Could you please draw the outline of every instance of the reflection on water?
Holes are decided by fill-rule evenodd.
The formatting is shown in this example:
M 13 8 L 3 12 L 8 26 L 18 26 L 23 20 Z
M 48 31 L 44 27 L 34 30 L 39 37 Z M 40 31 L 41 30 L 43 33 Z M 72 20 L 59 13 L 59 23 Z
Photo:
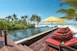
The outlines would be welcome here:
M 30 28 L 21 30 L 17 30 L 8 32 L 8 36 L 13 40 L 15 41 L 20 40 L 24 38 L 26 38 L 37 34 L 45 31 L 51 29 L 50 27 L 41 27 L 39 28 Z

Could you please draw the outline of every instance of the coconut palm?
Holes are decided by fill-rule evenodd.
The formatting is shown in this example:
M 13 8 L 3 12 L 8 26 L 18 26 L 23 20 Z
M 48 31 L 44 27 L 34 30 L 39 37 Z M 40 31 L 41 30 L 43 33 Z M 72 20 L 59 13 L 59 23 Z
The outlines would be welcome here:
M 34 18 L 33 14 L 30 19 L 31 23 L 33 22 Z
M 12 17 L 11 19 L 12 23 L 14 20 Z
M 37 22 L 38 25 L 41 20 L 40 16 L 33 14 L 30 19 L 31 23 L 33 20 L 33 22 Z
M 77 9 L 77 0 L 62 0 L 61 5 L 60 3 L 61 6 L 66 4 L 67 5 L 71 6 Z M 77 14 L 75 14 L 75 19 L 77 22 Z M 75 11 L 75 13 L 76 13 L 76 12 Z M 71 15 L 71 17 L 72 17 L 72 16 Z
M 36 20 L 37 23 L 38 25 L 41 20 L 40 16 L 38 16 L 37 15 Z
M 61 4 L 59 5 L 63 5 L 66 4 L 70 6 L 75 7 L 77 8 L 77 0 L 62 0 Z
M 31 22 L 35 22 L 36 17 L 35 19 L 36 16 L 33 14 L 30 19 Z
M 64 13 L 66 15 L 62 18 L 71 19 L 75 19 L 77 22 L 77 10 L 74 8 L 70 8 L 66 9 L 61 9 L 57 11 L 57 13 L 60 12 L 60 13 Z
M 28 16 L 25 15 L 24 18 L 25 24 L 27 24 L 27 20 L 26 20 Z
M 24 25 L 24 16 L 21 16 L 21 20 L 23 21 L 21 21 Z
M 10 21 L 11 17 L 10 15 L 5 18 L 9 21 Z
M 18 19 L 16 14 L 14 12 L 13 17 L 13 19 L 16 23 Z
M 27 20 L 27 16 L 22 16 L 21 19 L 22 19 L 22 23 L 26 25 L 27 23 L 26 18 Z

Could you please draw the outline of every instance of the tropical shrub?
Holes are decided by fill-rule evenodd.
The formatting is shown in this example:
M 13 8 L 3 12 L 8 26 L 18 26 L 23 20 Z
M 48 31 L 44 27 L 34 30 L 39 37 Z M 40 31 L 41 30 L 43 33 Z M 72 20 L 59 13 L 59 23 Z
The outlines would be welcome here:
M 27 27 L 30 28 L 34 28 L 36 26 L 33 24 L 28 24 Z
M 0 30 L 7 30 L 8 28 L 7 29 L 7 25 L 5 21 L 6 20 L 0 20 Z

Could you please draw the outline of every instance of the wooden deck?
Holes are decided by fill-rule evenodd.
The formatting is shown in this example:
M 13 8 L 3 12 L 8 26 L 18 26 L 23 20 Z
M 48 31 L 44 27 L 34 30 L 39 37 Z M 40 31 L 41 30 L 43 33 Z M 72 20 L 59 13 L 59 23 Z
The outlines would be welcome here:
M 60 47 L 57 47 L 51 44 L 49 44 L 46 42 L 44 41 L 48 38 L 51 38 L 51 34 L 54 32 L 52 32 L 46 36 L 35 42 L 29 46 L 19 44 L 15 44 L 11 39 L 7 37 L 7 44 L 8 42 L 7 47 L 4 42 L 5 42 L 4 35 L 1 37 L 0 38 L 0 51 L 77 51 L 77 49 L 71 48 L 73 47 L 65 47 L 63 45 L 60 49 Z M 1 47 L 1 45 L 2 45 L 2 46 Z M 54 48 L 55 47 L 57 48 Z
M 29 47 L 35 51 L 77 51 L 77 49 L 67 46 L 65 46 L 57 47 L 51 44 L 49 44 L 46 42 L 45 41 L 46 39 L 50 37 L 51 39 L 51 34 L 53 33 L 50 33 L 50 34 L 41 39 L 29 46 Z M 52 45 L 53 46 L 48 46 L 48 45 Z M 54 48 L 55 47 L 57 48 Z
M 34 43 L 30 46 L 29 47 L 35 51 L 59 51 L 55 49 L 48 46 L 48 44 L 44 41 L 48 38 L 52 36 L 50 36 L 51 32 L 50 34 L 41 39 Z
M 50 51 L 54 50 L 58 51 L 55 49 L 51 49 L 50 46 L 49 48 L 45 42 L 45 38 L 46 39 L 50 36 L 48 35 L 46 36 L 38 41 L 37 41 L 30 46 L 29 47 L 25 45 L 17 44 L 14 43 L 12 39 L 11 41 L 11 39 L 7 37 L 7 43 L 8 43 L 6 47 L 5 42 L 5 37 L 4 39 L 5 36 L 3 32 L 2 35 L 0 38 L 0 42 L 3 42 L 1 43 L 0 44 L 1 45 L 3 46 L 0 47 L 0 51 Z
M 14 43 L 11 39 L 7 37 L 7 44 L 8 42 L 7 47 L 4 42 L 5 42 L 4 38 L 4 34 L 1 38 L 0 36 L 0 51 L 34 51 L 25 45 L 24 46 L 20 44 L 18 45 Z

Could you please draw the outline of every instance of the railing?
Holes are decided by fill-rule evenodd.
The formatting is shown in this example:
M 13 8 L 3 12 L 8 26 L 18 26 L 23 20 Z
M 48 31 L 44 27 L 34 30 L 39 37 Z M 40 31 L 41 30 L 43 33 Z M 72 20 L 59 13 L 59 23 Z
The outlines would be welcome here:
M 4 40 L 4 45 L 8 46 L 7 45 L 7 30 L 0 30 L 0 37 L 2 38 L 3 36 Z

